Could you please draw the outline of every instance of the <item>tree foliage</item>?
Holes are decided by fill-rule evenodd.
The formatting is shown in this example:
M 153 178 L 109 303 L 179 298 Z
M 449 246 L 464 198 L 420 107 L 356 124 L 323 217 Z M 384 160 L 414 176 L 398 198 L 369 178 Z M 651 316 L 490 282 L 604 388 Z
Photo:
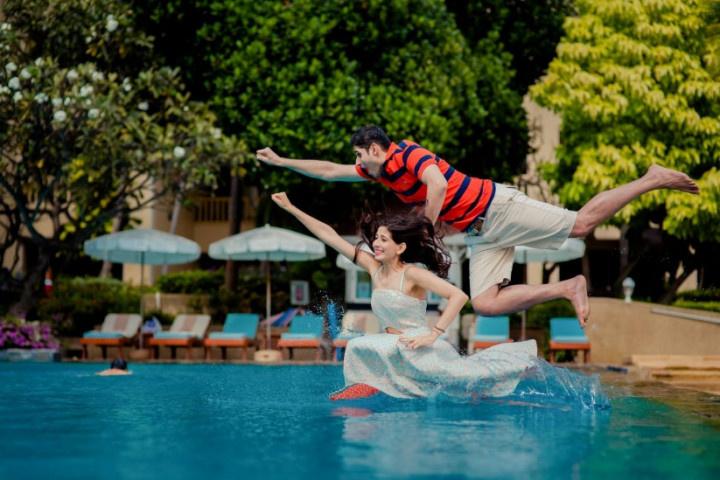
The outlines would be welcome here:
M 152 38 L 132 28 L 132 12 L 121 2 L 113 0 L 73 0 L 67 1 L 11 0 L 3 4 L 4 21 L 0 26 L 0 48 L 4 60 L 0 66 L 0 223 L 7 233 L 0 255 L 17 240 L 35 247 L 39 257 L 25 278 L 22 307 L 29 306 L 41 275 L 57 253 L 77 250 L 86 239 L 107 231 L 114 218 L 135 212 L 168 194 L 181 195 L 198 187 L 214 185 L 221 166 L 240 166 L 244 150 L 239 140 L 224 135 L 215 124 L 215 117 L 205 104 L 190 101 L 176 70 L 152 64 Z
M 404 0 L 355 2 L 339 1 L 318 2 L 312 0 L 257 2 L 246 0 L 221 0 L 194 2 L 176 0 L 162 6 L 146 7 L 155 24 L 147 27 L 165 40 L 167 55 L 186 68 L 190 83 L 206 94 L 224 125 L 254 147 L 270 145 L 283 155 L 347 161 L 352 158 L 348 140 L 352 131 L 363 124 L 378 123 L 395 139 L 412 138 L 451 161 L 456 166 L 470 174 L 507 180 L 523 167 L 527 150 L 527 130 L 521 95 L 511 89 L 510 56 L 502 52 L 501 44 L 494 36 L 471 49 L 444 2 L 437 0 Z M 262 174 L 267 185 L 282 185 L 297 177 L 265 169 Z M 193 58 L 180 58 L 171 50 L 176 38 L 185 43 Z M 516 134 L 513 145 L 497 125 Z
M 665 234 L 683 241 L 682 254 L 686 273 L 699 266 L 698 255 L 711 243 L 720 241 L 720 175 L 718 159 L 720 155 L 720 80 L 708 70 L 706 37 L 708 29 L 707 12 L 702 2 L 674 0 L 641 1 L 637 0 L 580 0 L 576 2 L 579 15 L 565 20 L 565 35 L 558 47 L 558 57 L 551 63 L 547 76 L 531 89 L 534 100 L 562 115 L 561 145 L 557 152 L 558 163 L 546 166 L 544 171 L 567 206 L 578 207 L 598 193 L 636 179 L 652 164 L 664 165 L 687 173 L 698 180 L 702 194 L 694 196 L 675 191 L 656 191 L 643 196 L 623 209 L 613 221 L 643 227 L 660 223 Z

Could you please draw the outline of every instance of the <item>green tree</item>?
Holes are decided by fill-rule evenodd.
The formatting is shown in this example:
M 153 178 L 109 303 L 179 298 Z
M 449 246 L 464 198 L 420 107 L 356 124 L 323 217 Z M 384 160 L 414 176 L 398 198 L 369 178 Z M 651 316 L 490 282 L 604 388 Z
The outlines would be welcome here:
M 674 0 L 641 1 L 637 0 L 577 0 L 578 16 L 566 19 L 564 36 L 546 77 L 530 90 L 536 101 L 560 114 L 562 118 L 561 144 L 557 152 L 557 163 L 545 166 L 544 172 L 567 207 L 579 207 L 597 193 L 635 179 L 654 163 L 682 170 L 698 180 L 702 194 L 694 196 L 672 191 L 656 191 L 630 203 L 613 220 L 643 229 L 659 224 L 663 234 L 673 242 L 673 260 L 665 266 L 670 281 L 666 286 L 671 294 L 689 274 L 701 267 L 720 239 L 720 174 L 719 170 L 720 134 L 720 81 L 707 70 L 707 12 L 702 2 Z M 676 277 L 678 264 L 683 266 L 684 276 Z
M 133 14 L 123 2 L 112 0 L 9 0 L 2 5 L 3 22 L 0 26 L 0 51 L 3 59 L 0 72 L 0 225 L 8 232 L 0 254 L 17 241 L 34 247 L 38 256 L 23 278 L 18 308 L 25 311 L 32 306 L 41 278 L 55 256 L 79 251 L 84 241 L 108 230 L 114 218 L 131 214 L 168 195 L 181 196 L 199 187 L 213 187 L 222 166 L 230 166 L 240 172 L 244 150 L 241 142 L 225 135 L 215 126 L 215 117 L 205 104 L 190 101 L 176 70 L 152 64 L 152 38 L 133 28 Z M 0 281 L 9 281 L 9 271 Z
M 502 53 L 498 39 L 491 38 L 472 50 L 442 0 L 407 0 L 352 2 L 336 0 L 321 3 L 311 0 L 258 2 L 247 0 L 219 0 L 195 2 L 176 0 L 161 5 L 145 6 L 148 30 L 157 35 L 168 60 L 184 67 L 190 84 L 209 99 L 226 129 L 237 133 L 252 148 L 271 145 L 284 155 L 299 157 L 315 156 L 344 162 L 352 158 L 348 140 L 353 130 L 366 123 L 381 124 L 393 138 L 413 138 L 470 174 L 507 180 L 523 168 L 527 149 L 527 128 L 520 95 L 510 88 L 510 56 Z M 281 186 L 300 182 L 296 176 L 263 168 L 261 178 L 267 185 Z M 519 134 L 520 140 L 509 145 L 508 136 L 498 130 L 498 125 Z M 185 56 L 176 54 L 178 42 L 186 47 Z M 326 195 L 334 187 L 325 184 Z

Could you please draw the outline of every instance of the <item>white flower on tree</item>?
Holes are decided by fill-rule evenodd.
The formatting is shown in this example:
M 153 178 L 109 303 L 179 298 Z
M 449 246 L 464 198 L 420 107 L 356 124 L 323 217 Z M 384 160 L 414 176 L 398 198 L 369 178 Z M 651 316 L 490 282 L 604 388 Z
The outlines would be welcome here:
M 11 89 L 15 90 L 19 90 L 20 88 L 20 80 L 16 77 L 14 77 L 9 80 L 8 85 Z
M 23 68 L 20 73 L 20 76 L 21 78 L 26 80 L 31 78 L 31 75 L 29 71 L 25 68 Z
M 5 70 L 10 74 L 15 71 L 17 70 L 17 68 L 16 64 L 12 62 L 8 62 L 5 66 Z
M 51 101 L 53 106 L 56 107 L 58 107 L 62 105 L 63 104 L 63 100 L 60 98 L 53 98 Z
M 61 110 L 59 110 L 54 113 L 53 118 L 55 121 L 59 122 L 63 122 L 67 119 L 67 115 L 65 111 Z
M 14 93 L 13 98 L 14 102 L 19 102 L 23 97 L 22 93 L 18 91 L 19 92 L 15 92 L 15 95 Z
M 79 93 L 80 97 L 86 97 L 93 93 L 94 89 L 91 85 L 86 85 L 82 86 Z
M 149 107 L 149 106 L 148 102 L 140 102 L 138 105 L 138 109 L 142 111 L 147 111 Z
M 99 109 L 95 108 L 88 110 L 88 118 L 93 119 L 95 119 L 99 117 L 100 113 Z
M 68 71 L 67 75 L 67 79 L 72 82 L 73 81 L 77 80 L 79 77 L 79 76 L 76 70 L 72 69 Z
M 186 151 L 183 147 L 179 146 L 175 146 L 173 150 L 173 154 L 176 159 L 180 159 L 184 157 L 186 153 Z
M 92 73 L 91 77 L 93 81 L 101 81 L 105 78 L 103 73 L 95 71 L 95 72 Z
M 106 28 L 108 32 L 112 32 L 116 30 L 118 28 L 119 24 L 118 22 L 113 15 L 108 15 L 106 19 Z
M 43 94 L 42 92 L 35 95 L 34 99 L 37 103 L 42 104 L 48 101 L 48 97 L 44 92 Z

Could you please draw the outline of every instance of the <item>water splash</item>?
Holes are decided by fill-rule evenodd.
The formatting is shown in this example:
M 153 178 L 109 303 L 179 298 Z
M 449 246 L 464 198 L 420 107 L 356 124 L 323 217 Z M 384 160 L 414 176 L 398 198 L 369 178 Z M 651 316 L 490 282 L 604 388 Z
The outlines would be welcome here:
M 329 333 L 331 338 L 336 338 L 339 334 L 341 328 L 340 325 L 340 319 L 338 310 L 337 306 L 335 302 L 331 300 L 327 304 L 326 311 L 328 323 Z

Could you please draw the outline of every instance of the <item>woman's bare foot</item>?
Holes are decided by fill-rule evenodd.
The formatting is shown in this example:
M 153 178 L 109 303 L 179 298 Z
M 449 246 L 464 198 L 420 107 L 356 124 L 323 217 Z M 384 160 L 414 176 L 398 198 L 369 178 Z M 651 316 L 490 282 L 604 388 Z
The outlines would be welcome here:
M 690 177 L 684 173 L 657 165 L 651 165 L 646 174 L 647 178 L 653 180 L 658 186 L 658 188 L 667 188 L 674 189 L 694 194 L 699 194 L 699 188 L 695 182 Z
M 578 275 L 568 281 L 570 289 L 568 299 L 572 304 L 576 312 L 580 324 L 584 327 L 589 317 L 590 310 L 587 292 L 587 282 L 583 275 Z

